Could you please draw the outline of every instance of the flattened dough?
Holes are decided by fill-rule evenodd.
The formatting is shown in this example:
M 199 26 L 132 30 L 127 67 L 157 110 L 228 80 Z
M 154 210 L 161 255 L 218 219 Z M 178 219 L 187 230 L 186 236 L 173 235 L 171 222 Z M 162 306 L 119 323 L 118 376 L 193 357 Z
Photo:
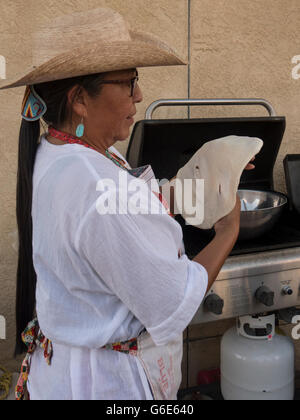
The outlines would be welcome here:
M 194 155 L 187 164 L 178 171 L 176 179 L 183 181 L 186 179 L 204 179 L 204 196 L 200 193 L 196 194 L 196 188 L 192 188 L 190 195 L 197 206 L 204 206 L 204 217 L 197 217 L 197 211 L 193 214 L 188 214 L 185 210 L 186 206 L 179 200 L 175 190 L 175 203 L 178 211 L 188 223 L 202 229 L 209 229 L 213 227 L 216 222 L 231 212 L 235 206 L 236 200 L 236 196 L 242 173 L 246 166 L 255 155 L 259 153 L 263 145 L 263 141 L 259 138 L 235 136 L 232 135 L 205 143 Z

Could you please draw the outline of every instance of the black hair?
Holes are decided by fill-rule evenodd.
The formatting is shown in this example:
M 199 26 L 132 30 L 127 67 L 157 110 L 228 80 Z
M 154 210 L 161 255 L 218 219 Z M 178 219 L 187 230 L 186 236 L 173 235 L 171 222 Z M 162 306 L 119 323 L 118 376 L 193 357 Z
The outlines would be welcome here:
M 32 205 L 32 183 L 35 157 L 39 143 L 40 133 L 40 121 L 29 122 L 22 119 L 19 135 L 18 166 L 17 175 L 16 206 L 16 211 L 19 241 L 17 274 L 16 297 L 16 337 L 15 356 L 26 351 L 26 347 L 22 341 L 21 334 L 29 322 L 33 319 L 35 312 L 36 273 L 33 265 L 32 244 L 32 219 L 31 215 Z M 67 95 L 70 89 L 76 86 L 75 94 L 72 101 L 72 104 L 83 87 L 91 98 L 96 98 L 101 92 L 103 73 L 96 74 L 53 81 L 33 85 L 36 92 L 45 102 L 47 106 L 47 111 L 43 117 L 43 119 L 48 125 L 52 125 L 59 130 L 66 121 L 72 121 L 73 115 L 72 108 L 68 104 L 68 99 Z

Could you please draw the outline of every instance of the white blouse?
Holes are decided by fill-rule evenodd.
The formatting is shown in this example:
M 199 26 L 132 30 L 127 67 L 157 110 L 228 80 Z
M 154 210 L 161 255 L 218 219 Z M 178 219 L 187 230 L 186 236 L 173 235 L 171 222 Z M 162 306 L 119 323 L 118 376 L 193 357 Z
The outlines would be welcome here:
M 159 209 L 159 214 L 100 214 L 108 201 L 98 200 L 102 193 L 99 187 L 108 180 L 116 185 L 116 190 L 106 196 L 115 198 L 119 207 L 121 196 L 134 203 L 134 191 L 125 191 L 124 183 L 120 184 L 120 173 L 126 174 L 128 183 L 135 178 L 96 151 L 77 144 L 52 145 L 42 135 L 34 166 L 32 211 L 33 229 L 33 261 L 37 276 L 36 307 L 40 328 L 53 345 L 53 356 L 51 366 L 47 365 L 41 350 L 37 349 L 33 355 L 29 377 L 28 388 L 32 400 L 88 399 L 129 400 L 152 399 L 146 377 L 136 357 L 110 350 L 100 349 L 103 345 L 136 337 L 143 329 L 147 329 L 156 345 L 163 345 L 183 332 L 193 317 L 205 295 L 208 281 L 206 269 L 196 262 L 189 260 L 185 254 L 179 256 L 177 251 L 183 247 L 181 226 L 165 210 L 156 196 L 150 192 L 152 208 Z M 114 147 L 109 149 L 120 156 Z

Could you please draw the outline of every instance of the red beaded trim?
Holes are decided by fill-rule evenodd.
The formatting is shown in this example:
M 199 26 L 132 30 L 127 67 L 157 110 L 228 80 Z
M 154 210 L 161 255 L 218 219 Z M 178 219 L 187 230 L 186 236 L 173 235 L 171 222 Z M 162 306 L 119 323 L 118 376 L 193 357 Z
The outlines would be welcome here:
M 54 127 L 50 126 L 49 125 L 48 131 L 51 136 L 58 139 L 71 144 L 79 144 L 86 147 L 93 149 L 93 150 L 97 151 L 95 148 L 84 142 L 78 138 L 73 136 L 69 134 L 55 129 Z
M 60 140 L 66 142 L 70 144 L 79 144 L 86 147 L 94 150 L 98 152 L 96 149 L 80 139 L 69 134 L 55 129 L 54 127 L 50 126 L 49 125 L 48 131 L 51 136 Z M 107 156 L 113 159 L 111 160 L 115 160 L 126 169 L 125 162 L 115 154 L 113 152 L 109 152 L 107 151 L 110 156 Z

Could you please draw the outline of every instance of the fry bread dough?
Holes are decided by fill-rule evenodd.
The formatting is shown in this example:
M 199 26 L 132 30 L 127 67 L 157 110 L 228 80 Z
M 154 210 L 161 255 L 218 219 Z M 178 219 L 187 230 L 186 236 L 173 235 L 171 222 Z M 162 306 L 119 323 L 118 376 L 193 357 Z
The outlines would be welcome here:
M 246 166 L 255 155 L 259 153 L 263 145 L 263 141 L 258 138 L 235 136 L 232 135 L 205 143 L 194 155 L 187 164 L 178 171 L 176 179 L 183 181 L 187 179 L 204 179 L 204 196 L 194 185 L 193 188 L 185 187 L 190 189 L 190 194 L 184 196 L 184 183 L 183 186 L 183 194 L 184 200 L 182 201 L 180 196 L 176 191 L 176 187 L 174 192 L 175 200 L 175 212 L 182 214 L 183 218 L 190 224 L 202 229 L 209 229 L 213 227 L 216 222 L 231 212 L 236 204 L 236 196 L 242 173 Z M 193 199 L 192 203 L 187 203 L 197 208 L 204 207 L 204 217 L 197 215 L 196 211 L 192 214 L 186 212 L 186 196 Z

